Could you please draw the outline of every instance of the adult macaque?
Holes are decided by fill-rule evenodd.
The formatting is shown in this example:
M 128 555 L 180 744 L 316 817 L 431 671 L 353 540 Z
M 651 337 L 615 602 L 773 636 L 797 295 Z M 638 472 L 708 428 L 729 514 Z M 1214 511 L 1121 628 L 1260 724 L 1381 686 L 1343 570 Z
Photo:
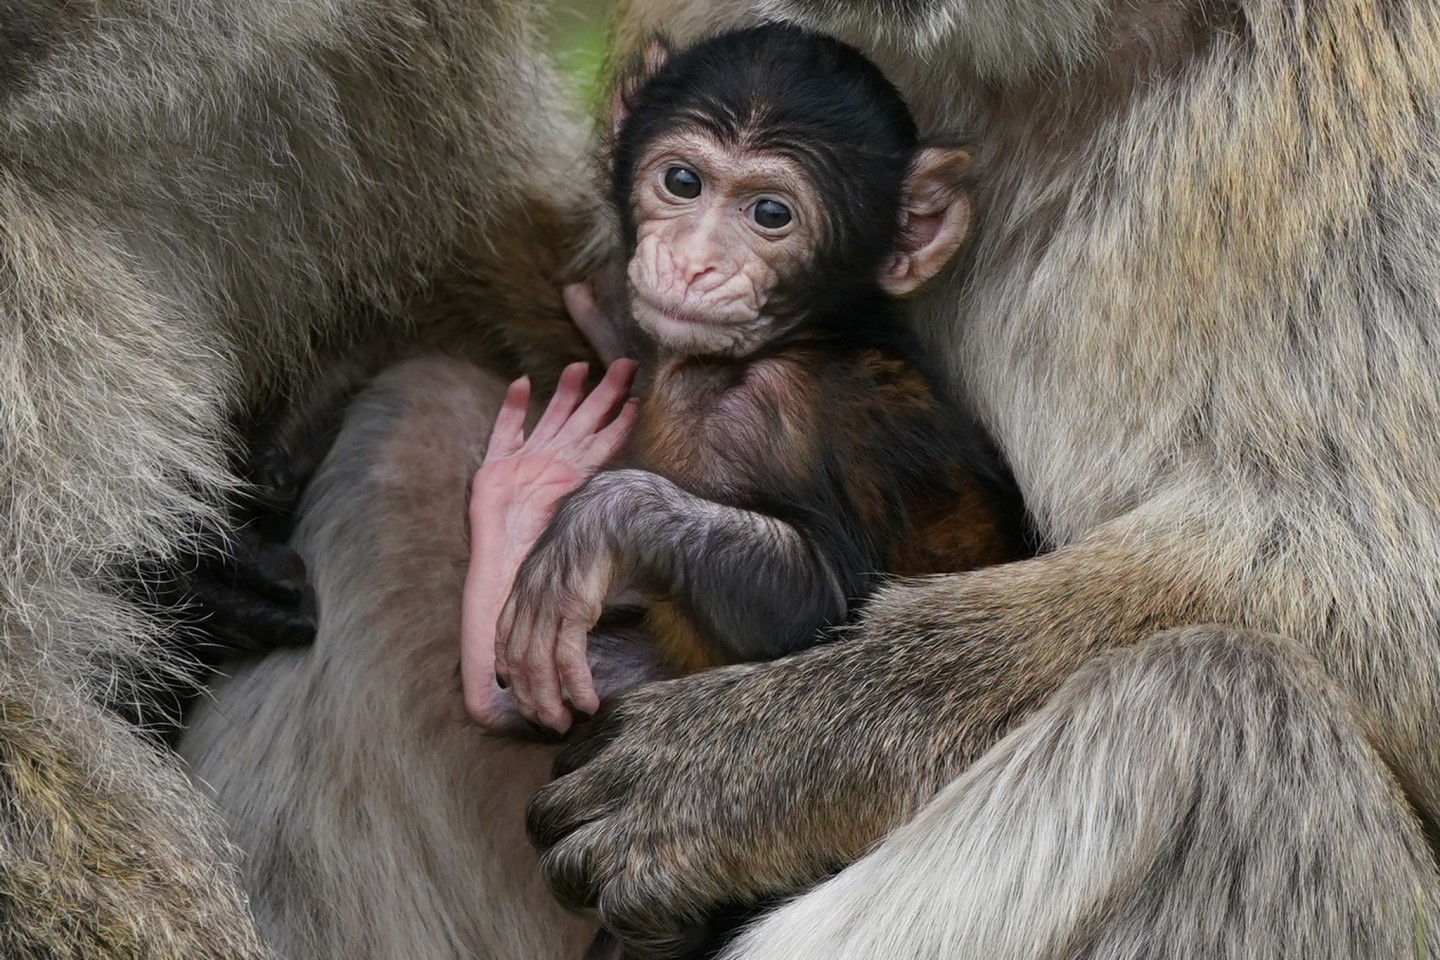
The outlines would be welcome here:
M 965 129 L 976 142 L 978 232 L 950 278 L 916 306 L 919 329 L 1005 453 L 1051 552 L 1032 560 L 882 589 L 848 639 L 771 663 L 723 667 L 626 693 L 574 748 L 530 815 L 552 883 L 573 903 L 591 903 L 627 943 L 653 954 L 680 954 L 716 910 L 809 889 L 748 931 L 728 956 L 745 960 L 1080 957 L 1348 958 L 1436 957 L 1440 885 L 1423 825 L 1440 821 L 1440 590 L 1440 166 L 1440 8 L 1413 0 L 1306 3 L 929 0 L 627 0 L 618 11 L 622 47 L 661 27 L 682 41 L 768 13 L 839 30 L 881 61 L 928 129 Z M 434 928 L 551 932 L 548 904 L 452 896 L 424 902 L 385 888 L 440 872 L 459 886 L 515 867 L 490 851 L 514 807 L 491 807 L 535 780 L 489 786 L 451 822 L 437 822 L 413 791 L 441 797 L 509 742 L 476 736 L 441 759 L 433 744 L 464 711 L 433 700 L 457 631 L 421 650 L 415 625 L 454 617 L 458 576 L 438 596 L 426 572 L 397 589 L 366 551 L 404 528 L 356 529 L 350 518 L 388 510 L 410 485 L 398 438 L 443 439 L 455 425 L 413 368 L 356 410 L 345 431 L 370 453 L 329 461 L 339 484 L 306 506 L 305 528 L 335 530 L 336 549 L 308 553 L 326 616 L 315 651 L 275 656 L 218 692 L 191 753 L 236 816 L 255 889 L 292 899 L 272 925 L 301 940 L 322 921 L 345 928 L 344 944 L 423 942 Z M 444 495 L 459 508 L 467 476 L 457 471 Z M 446 561 L 464 564 L 463 534 L 455 529 Z M 503 382 L 476 388 L 495 410 Z
M 592 715 L 601 704 L 587 661 L 587 636 L 617 590 L 645 595 L 645 626 L 663 662 L 676 671 L 779 656 L 812 644 L 822 628 L 844 622 L 881 573 L 961 570 L 1015 558 L 1023 551 L 1022 512 L 986 439 L 946 396 L 903 316 L 898 298 L 912 293 L 944 267 L 970 230 L 969 152 L 921 142 L 903 100 L 876 67 L 850 46 L 794 27 L 767 25 L 713 37 L 674 55 L 657 39 L 616 86 L 611 162 L 612 194 L 628 265 L 627 314 L 650 341 L 653 370 L 634 432 L 617 457 L 564 500 L 520 569 L 498 625 L 493 661 L 507 692 L 492 686 L 484 626 L 501 611 L 491 608 L 468 615 L 467 666 L 485 675 L 467 678 L 472 713 L 489 729 L 513 728 L 519 716 L 563 732 L 572 720 L 564 700 Z M 511 519 L 481 515 L 477 534 Z M 506 407 L 513 420 L 523 415 L 523 396 Z M 537 428 L 548 446 L 552 416 Z M 484 569 L 500 559 L 481 555 L 475 562 Z
M 240 542 L 226 504 L 244 488 L 236 435 L 270 393 L 286 394 L 343 346 L 378 329 L 400 334 L 462 316 L 465 356 L 484 357 L 508 379 L 525 370 L 547 381 L 585 348 L 564 316 L 558 290 L 583 189 L 581 140 L 546 54 L 531 0 L 216 0 L 0 1 L 0 955 L 10 960 L 265 958 L 216 815 L 179 769 L 114 713 L 151 721 L 151 692 L 185 671 L 173 610 L 156 602 L 179 568 L 188 574 L 198 555 Z M 239 599 L 249 639 L 297 627 Z M 136 568 L 167 575 L 134 586 Z
M 764 12 L 839 31 L 879 57 L 927 126 L 956 124 L 977 138 L 979 232 L 950 284 L 921 303 L 916 319 L 1005 453 L 1051 552 L 1030 561 L 881 589 L 850 639 L 771 664 L 725 668 L 644 688 L 627 696 L 576 745 L 530 811 L 554 888 L 651 954 L 678 953 L 712 909 L 799 891 L 870 850 L 866 858 L 760 923 L 734 948 L 733 957 L 1434 957 L 1440 890 L 1422 824 L 1440 818 L 1440 665 L 1435 624 L 1440 623 L 1440 300 L 1440 124 L 1440 10 L 1429 4 L 1150 3 L 771 0 L 755 4 L 631 0 L 619 12 L 630 42 L 661 24 L 681 39 Z

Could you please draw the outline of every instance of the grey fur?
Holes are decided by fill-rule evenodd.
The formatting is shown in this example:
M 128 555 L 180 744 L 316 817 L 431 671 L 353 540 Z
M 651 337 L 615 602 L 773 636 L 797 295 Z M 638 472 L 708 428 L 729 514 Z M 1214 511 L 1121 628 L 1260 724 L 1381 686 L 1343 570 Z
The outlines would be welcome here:
M 510 0 L 210 0 L 73 3 L 9 0 L 0 6 L 0 711 L 35 721 L 6 726 L 5 755 L 30 761 L 0 766 L 0 902 L 27 921 L 11 925 L 5 956 L 260 956 L 204 800 L 120 725 L 94 722 L 95 708 L 171 670 L 162 624 L 146 605 L 115 598 L 106 586 L 138 557 L 182 556 L 199 532 L 225 533 L 219 503 L 238 484 L 228 465 L 230 417 L 263 391 L 303 377 L 323 349 L 354 339 L 362 312 L 404 329 L 430 299 L 463 299 L 439 283 L 454 275 L 483 297 L 564 258 L 563 234 L 537 255 L 520 237 L 536 222 L 579 206 L 581 143 L 567 114 L 529 4 Z M 107 871 L 108 856 L 178 856 L 158 868 L 173 884 L 165 897 Z M 84 857 L 35 838 L 65 839 L 57 809 L 87 832 Z M 114 922 L 94 943 L 67 933 L 77 914 Z M 496 276 L 492 231 L 504 224 L 508 271 Z M 121 791 L 107 808 L 81 787 L 93 779 Z M 559 315 L 559 295 L 548 275 L 534 303 Z M 473 298 L 464 312 L 471 328 L 486 324 Z M 533 335 L 522 329 L 499 338 L 507 348 Z
M 1000 743 L 867 858 L 760 923 L 725 955 L 732 960 L 804 960 L 839 957 L 1141 960 L 1175 957 L 1411 958 L 1432 956 L 1437 895 L 1431 854 L 1408 808 L 1335 687 L 1312 659 L 1286 640 L 1214 628 L 1193 628 L 1160 635 L 1130 650 L 1094 659 L 1070 678 L 1044 708 Z

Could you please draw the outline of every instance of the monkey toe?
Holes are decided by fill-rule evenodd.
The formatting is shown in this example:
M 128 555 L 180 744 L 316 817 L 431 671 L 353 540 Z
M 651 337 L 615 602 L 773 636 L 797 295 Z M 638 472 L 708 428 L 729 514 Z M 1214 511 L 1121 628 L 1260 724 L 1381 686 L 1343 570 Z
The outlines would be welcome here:
M 315 619 L 310 611 L 301 607 L 292 608 L 280 607 L 248 590 L 230 583 L 194 578 L 189 583 L 190 602 L 204 628 L 222 644 L 238 651 L 254 653 L 282 646 L 302 645 L 313 641 L 316 629 Z
M 255 483 L 262 488 L 264 493 L 278 499 L 293 499 L 298 489 L 298 482 L 288 453 L 276 447 L 268 447 L 255 458 L 251 471 Z
M 304 562 L 297 552 L 284 543 L 265 539 L 255 531 L 247 528 L 240 531 L 235 540 L 235 551 L 230 560 L 237 581 L 254 592 L 285 605 L 300 604 L 305 598 L 308 580 Z

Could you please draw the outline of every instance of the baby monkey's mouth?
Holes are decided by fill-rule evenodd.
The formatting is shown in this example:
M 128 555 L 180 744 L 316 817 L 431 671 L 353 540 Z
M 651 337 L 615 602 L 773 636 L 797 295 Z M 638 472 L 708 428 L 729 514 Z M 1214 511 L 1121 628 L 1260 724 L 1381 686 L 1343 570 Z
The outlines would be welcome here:
M 637 326 L 656 342 L 662 353 L 671 352 L 696 355 L 731 356 L 744 352 L 748 347 L 757 327 L 757 320 L 740 305 L 725 305 L 727 309 L 716 311 L 662 307 L 643 297 L 637 296 L 632 300 L 632 315 Z
M 644 324 L 665 325 L 677 328 L 695 327 L 724 328 L 741 326 L 754 321 L 754 312 L 746 310 L 738 304 L 726 304 L 724 310 L 713 310 L 697 309 L 693 306 L 662 305 L 639 294 L 633 296 L 632 307 L 636 320 Z

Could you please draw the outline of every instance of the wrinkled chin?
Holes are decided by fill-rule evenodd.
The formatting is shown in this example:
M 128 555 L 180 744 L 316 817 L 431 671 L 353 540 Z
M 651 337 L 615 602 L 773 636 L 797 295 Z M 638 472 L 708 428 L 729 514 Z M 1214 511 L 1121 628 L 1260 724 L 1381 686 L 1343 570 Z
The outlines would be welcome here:
M 715 319 L 693 314 L 684 314 L 659 308 L 638 299 L 632 306 L 632 313 L 639 328 L 652 338 L 663 352 L 692 355 L 739 356 L 753 349 L 762 338 L 763 321 L 736 319 Z

